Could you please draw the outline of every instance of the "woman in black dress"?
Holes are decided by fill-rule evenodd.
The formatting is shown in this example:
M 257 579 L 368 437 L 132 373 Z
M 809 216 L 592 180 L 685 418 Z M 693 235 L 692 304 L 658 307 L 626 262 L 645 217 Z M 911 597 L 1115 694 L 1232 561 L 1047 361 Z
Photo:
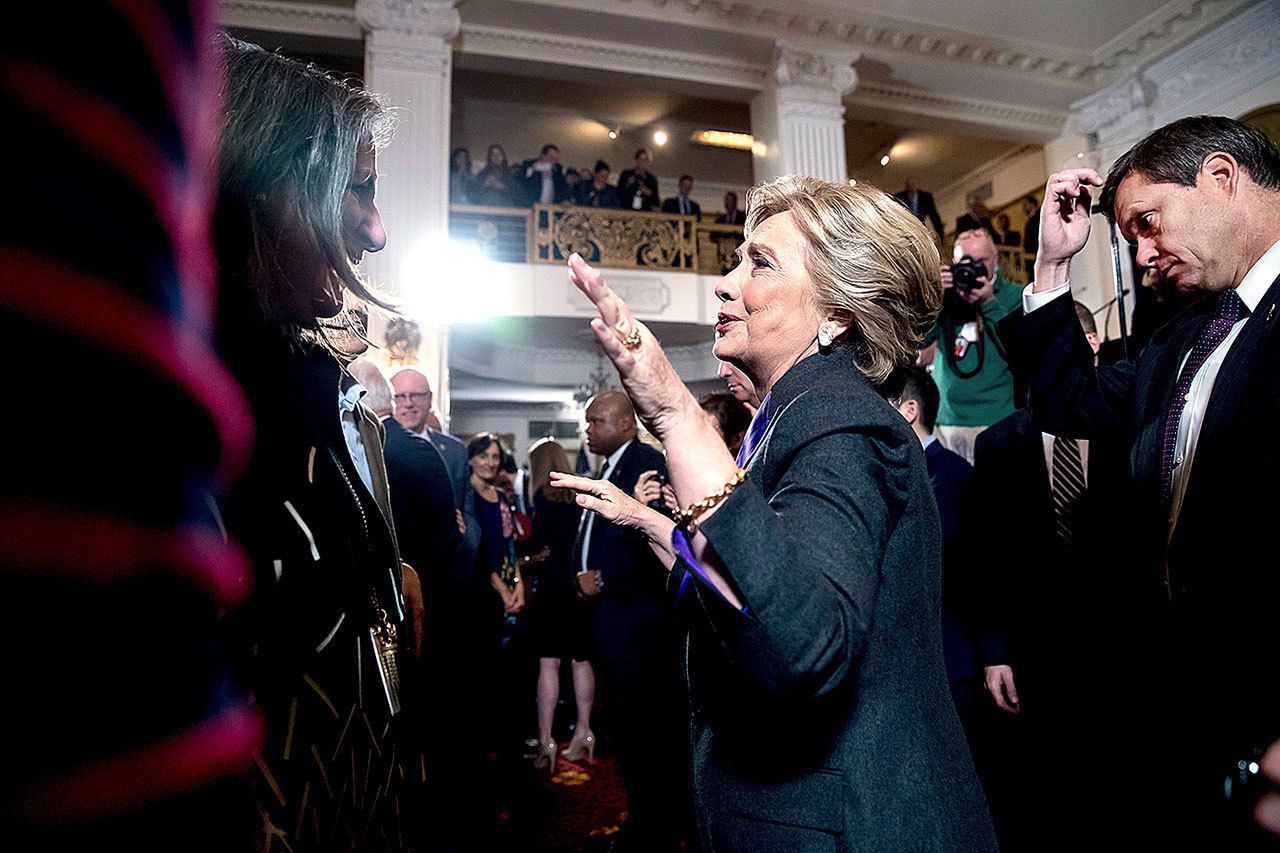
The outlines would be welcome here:
M 593 759 L 595 740 L 589 724 L 595 689 L 594 673 L 589 658 L 591 639 L 588 604 L 578 598 L 572 554 L 581 513 L 569 491 L 550 488 L 550 472 L 572 473 L 573 468 L 563 448 L 554 440 L 546 437 L 530 449 L 531 489 L 534 496 L 533 537 L 535 547 L 543 552 L 538 578 L 538 593 L 531 611 L 530 648 L 540 659 L 537 691 L 538 743 L 537 767 L 545 766 L 554 775 L 558 746 L 552 735 L 553 718 L 559 695 L 561 662 L 565 658 L 571 658 L 577 717 L 573 739 L 562 755 L 570 760 Z

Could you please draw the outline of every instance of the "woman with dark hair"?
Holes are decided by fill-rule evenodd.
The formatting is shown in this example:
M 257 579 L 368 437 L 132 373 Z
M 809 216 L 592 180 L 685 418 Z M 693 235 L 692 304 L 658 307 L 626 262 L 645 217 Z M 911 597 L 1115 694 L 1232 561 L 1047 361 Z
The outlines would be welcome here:
M 571 474 L 574 470 L 563 448 L 551 437 L 537 442 L 529 451 L 534 511 L 532 535 L 535 548 L 545 549 L 545 557 L 539 562 L 536 597 L 530 611 L 530 647 L 540 660 L 537 690 L 538 750 L 536 766 L 546 766 L 554 776 L 558 746 L 552 735 L 553 718 L 559 695 L 561 662 L 570 658 L 577 715 L 573 738 L 562 756 L 573 761 L 594 757 L 595 738 L 589 726 L 595 690 L 594 672 L 590 663 L 591 633 L 588 606 L 576 593 L 577 570 L 571 559 L 581 512 L 569 491 L 550 487 L 551 472 Z
M 449 184 L 449 200 L 451 204 L 475 204 L 477 200 L 477 185 L 476 178 L 473 174 L 473 167 L 471 158 L 468 148 L 460 147 L 453 150 L 450 159 Z
M 246 551 L 255 572 L 250 604 L 228 618 L 241 655 L 236 662 L 266 721 L 266 738 L 259 758 L 256 791 L 261 822 L 260 848 L 398 850 L 406 848 L 406 794 L 419 762 L 410 753 L 402 708 L 401 650 L 411 651 L 413 628 L 402 588 L 416 588 L 411 570 L 403 570 L 394 538 L 378 420 L 358 402 L 361 390 L 342 365 L 363 334 L 357 315 L 345 307 L 361 300 L 386 306 L 366 285 L 356 267 L 364 253 L 381 250 L 386 239 L 375 201 L 376 152 L 388 139 L 390 119 L 376 96 L 311 67 L 226 37 L 221 41 L 225 76 L 214 233 L 220 283 L 217 337 L 221 353 L 247 392 L 257 424 L 257 442 L 246 476 L 229 494 L 225 509 L 226 530 Z
M 512 173 L 512 168 L 508 162 L 506 153 L 502 146 L 492 143 L 487 150 L 485 165 L 475 177 L 477 204 L 501 207 L 513 206 L 516 186 Z
M 679 378 L 656 339 L 580 256 L 570 257 L 572 279 L 599 310 L 591 326 L 647 426 L 665 444 L 670 480 L 682 508 L 673 522 L 602 481 L 556 475 L 554 479 L 579 491 L 578 503 L 612 521 L 642 529 L 669 571 L 668 588 L 687 627 L 684 661 L 689 689 L 692 766 L 700 848 L 709 851 L 972 851 L 996 849 L 992 826 L 951 699 L 944 671 L 940 614 L 939 519 L 920 443 L 882 394 L 896 371 L 910 365 L 942 302 L 938 255 L 931 236 L 903 205 L 874 188 L 787 176 L 751 190 L 740 263 L 715 288 L 721 303 L 714 354 L 738 366 L 764 398 L 736 460 Z
M 515 552 L 516 531 L 515 520 L 509 504 L 501 490 L 500 485 L 503 464 L 506 454 L 498 438 L 491 433 L 481 433 L 472 438 L 466 447 L 471 471 L 471 485 L 476 495 L 476 516 L 482 531 L 482 538 L 477 560 L 478 569 L 487 574 L 490 585 L 497 594 L 501 604 L 501 612 L 508 616 L 518 614 L 524 605 L 523 582 Z

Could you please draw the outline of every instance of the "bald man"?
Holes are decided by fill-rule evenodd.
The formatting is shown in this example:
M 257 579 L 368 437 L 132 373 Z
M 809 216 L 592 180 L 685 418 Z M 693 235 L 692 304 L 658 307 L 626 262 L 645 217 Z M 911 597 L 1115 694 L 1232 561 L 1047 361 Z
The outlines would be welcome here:
M 939 443 L 973 463 L 975 437 L 988 426 L 1012 414 L 1015 408 L 1014 376 L 1007 361 L 1005 349 L 996 332 L 995 324 L 1021 307 L 1021 286 L 1004 278 L 998 267 L 998 251 L 989 232 L 981 228 L 957 234 L 953 252 L 953 263 L 965 260 L 980 262 L 986 270 L 970 291 L 954 288 L 950 266 L 941 268 L 945 294 L 942 315 L 930 336 L 930 347 L 922 352 L 922 361 L 932 357 L 932 376 L 940 392 L 936 432 Z
M 468 556 L 473 563 L 480 548 L 481 531 L 475 515 L 474 492 L 470 485 L 470 467 L 467 460 L 466 447 L 461 441 L 438 429 L 439 423 L 432 411 L 433 392 L 429 381 L 425 374 L 414 368 L 404 368 L 393 375 L 390 382 L 393 390 L 393 408 L 395 420 L 408 431 L 431 442 L 443 457 L 454 493 L 455 504 L 462 513 L 464 538 Z
M 677 638 L 665 588 L 666 572 L 640 534 L 587 513 L 581 521 L 573 555 L 574 565 L 584 575 L 579 585 L 598 590 L 592 605 L 593 632 L 597 647 L 596 661 L 605 698 L 615 722 L 621 772 L 627 793 L 628 817 L 616 845 L 619 850 L 676 851 L 686 807 L 682 783 L 687 777 L 683 707 L 680 695 Z M 665 476 L 666 466 L 662 454 L 637 440 L 637 424 L 631 401 L 623 392 L 607 391 L 594 398 L 586 410 L 586 437 L 590 452 L 607 457 L 601 475 L 630 496 L 642 472 L 656 470 Z

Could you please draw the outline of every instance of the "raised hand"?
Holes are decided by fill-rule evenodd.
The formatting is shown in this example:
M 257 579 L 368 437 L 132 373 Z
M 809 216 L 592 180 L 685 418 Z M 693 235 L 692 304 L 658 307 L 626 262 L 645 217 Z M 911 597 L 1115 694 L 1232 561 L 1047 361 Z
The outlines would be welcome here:
M 1063 284 L 1068 279 L 1070 259 L 1086 245 L 1091 229 L 1091 187 L 1101 187 L 1104 182 L 1095 170 L 1086 168 L 1060 171 L 1051 175 L 1046 185 L 1045 199 L 1040 218 L 1039 247 L 1035 268 L 1035 292 L 1044 291 Z
M 701 415 L 701 411 L 666 357 L 658 341 L 644 325 L 635 319 L 626 303 L 609 288 L 598 271 L 575 253 L 569 259 L 571 279 L 576 287 L 586 295 L 596 307 L 599 316 L 591 320 L 591 326 L 606 354 L 613 363 L 638 415 L 650 431 L 661 440 L 666 437 L 673 423 L 684 418 Z
M 607 480 L 583 477 L 552 471 L 550 475 L 551 485 L 556 488 L 567 488 L 577 493 L 575 498 L 577 505 L 596 513 L 606 520 L 624 526 L 639 530 L 644 512 L 654 512 L 634 498 L 625 494 L 615 485 Z

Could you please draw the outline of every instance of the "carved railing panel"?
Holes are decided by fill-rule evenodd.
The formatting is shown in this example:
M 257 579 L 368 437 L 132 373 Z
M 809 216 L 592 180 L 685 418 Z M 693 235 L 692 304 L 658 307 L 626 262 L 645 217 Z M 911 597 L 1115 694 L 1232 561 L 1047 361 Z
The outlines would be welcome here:
M 574 252 L 601 266 L 620 268 L 659 268 L 693 270 L 695 266 L 694 218 L 676 215 L 597 208 L 535 205 L 534 210 L 534 255 L 530 261 L 537 263 L 562 263 Z
M 693 217 L 626 210 L 567 206 L 535 205 L 532 209 L 454 205 L 450 206 L 449 238 L 473 243 L 489 258 L 503 262 L 561 264 L 575 251 L 595 265 L 611 268 L 680 270 L 716 276 L 725 274 L 737 263 L 734 253 L 742 238 L 742 227 L 702 222 Z
M 743 226 L 699 223 L 697 227 L 697 272 L 704 275 L 719 276 L 726 274 L 737 265 L 736 251 L 743 239 Z

